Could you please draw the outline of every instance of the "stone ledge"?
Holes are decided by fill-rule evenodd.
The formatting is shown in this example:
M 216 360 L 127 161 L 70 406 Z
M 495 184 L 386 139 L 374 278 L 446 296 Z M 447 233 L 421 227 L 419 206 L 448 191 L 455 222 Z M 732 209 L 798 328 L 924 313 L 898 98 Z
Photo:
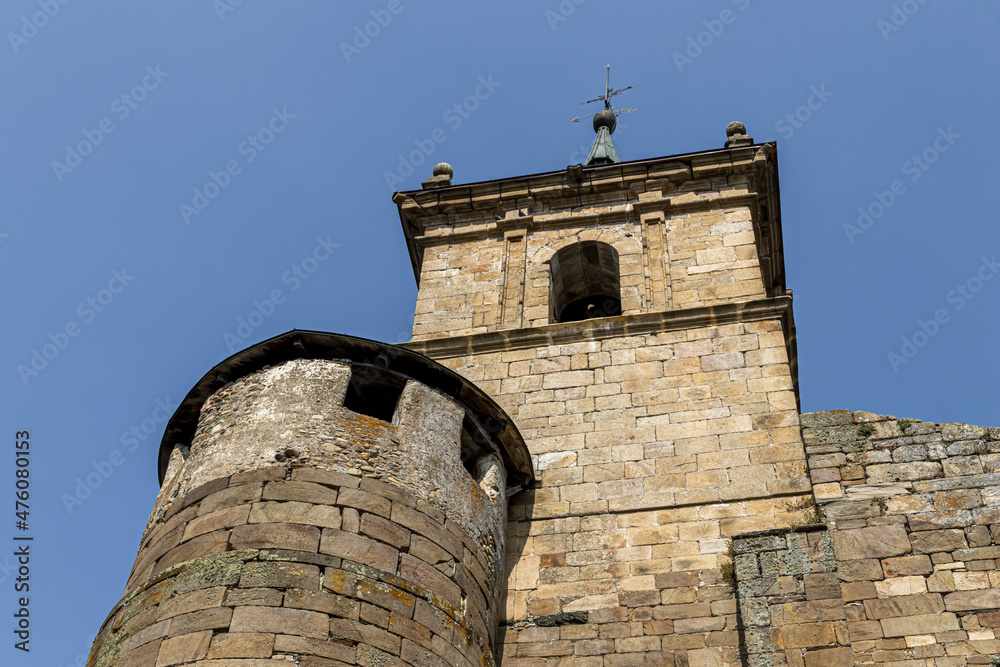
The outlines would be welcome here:
M 745 322 L 752 322 L 780 318 L 788 341 L 794 329 L 792 322 L 792 299 L 789 295 L 744 302 L 649 313 L 642 313 L 574 322 L 552 324 L 540 327 L 513 329 L 407 342 L 399 346 L 435 359 L 481 354 L 500 351 L 565 344 L 587 340 L 602 340 L 616 337 L 649 334 Z

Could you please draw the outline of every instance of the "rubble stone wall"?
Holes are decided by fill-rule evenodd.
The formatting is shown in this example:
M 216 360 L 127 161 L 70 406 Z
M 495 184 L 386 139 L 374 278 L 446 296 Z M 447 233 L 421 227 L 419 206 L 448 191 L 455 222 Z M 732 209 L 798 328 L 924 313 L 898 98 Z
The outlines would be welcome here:
M 935 665 L 995 664 L 1000 647 L 1000 429 L 953 423 L 938 424 L 850 411 L 833 411 L 802 415 L 803 434 L 816 499 L 831 536 L 856 663 L 921 664 L 933 657 Z
M 854 663 L 836 561 L 829 532 L 823 525 L 814 524 L 787 531 L 772 531 L 733 540 L 733 572 L 739 600 L 741 650 L 745 665 L 752 667 L 768 666 L 851 667 Z

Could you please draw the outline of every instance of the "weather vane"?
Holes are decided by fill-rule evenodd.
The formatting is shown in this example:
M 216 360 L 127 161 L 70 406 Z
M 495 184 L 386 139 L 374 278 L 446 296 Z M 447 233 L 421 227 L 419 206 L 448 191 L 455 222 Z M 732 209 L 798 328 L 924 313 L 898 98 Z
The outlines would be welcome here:
M 632 85 L 614 90 L 610 89 L 610 65 L 606 65 L 606 88 L 605 95 L 594 99 L 583 102 L 581 105 L 603 101 L 604 103 L 604 111 L 609 111 L 617 115 L 636 111 L 636 109 L 628 108 L 614 109 L 611 104 L 612 97 L 632 88 Z M 583 119 L 595 116 L 601 112 L 585 116 L 573 118 L 571 122 L 578 122 Z

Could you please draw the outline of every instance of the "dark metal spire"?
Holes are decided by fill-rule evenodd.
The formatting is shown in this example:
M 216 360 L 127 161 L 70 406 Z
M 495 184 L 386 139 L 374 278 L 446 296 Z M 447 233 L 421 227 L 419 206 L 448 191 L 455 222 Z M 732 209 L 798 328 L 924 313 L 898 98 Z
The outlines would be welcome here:
M 636 110 L 631 108 L 614 109 L 611 104 L 611 98 L 631 88 L 632 86 L 611 90 L 610 85 L 610 65 L 606 65 L 606 88 L 605 95 L 582 103 L 585 104 L 602 101 L 604 102 L 604 109 L 594 114 L 575 118 L 570 122 L 579 122 L 582 118 L 593 117 L 593 126 L 597 136 L 593 147 L 584 164 L 591 165 L 612 164 L 620 161 L 615 150 L 611 137 L 616 125 L 616 114 L 628 113 Z

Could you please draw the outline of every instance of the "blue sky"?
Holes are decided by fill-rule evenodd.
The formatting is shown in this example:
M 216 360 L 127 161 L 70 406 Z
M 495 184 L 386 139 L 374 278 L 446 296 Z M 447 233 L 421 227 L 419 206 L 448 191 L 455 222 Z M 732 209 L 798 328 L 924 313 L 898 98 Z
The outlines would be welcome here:
M 727 122 L 742 120 L 756 141 L 778 140 L 787 285 L 794 290 L 803 410 L 846 408 L 931 420 L 997 425 L 1000 235 L 995 200 L 1000 6 L 991 2 L 844 0 L 836 3 L 748 0 L 601 3 L 596 0 L 487 3 L 191 1 L 164 3 L 7 0 L 0 9 L 0 114 L 0 288 L 3 298 L 0 424 L 9 448 L 18 430 L 31 431 L 31 514 L 27 532 L 13 527 L 14 456 L 0 457 L 0 502 L 9 512 L 0 540 L 11 546 L 14 533 L 32 535 L 31 654 L 16 651 L 5 624 L 0 659 L 5 664 L 72 665 L 120 595 L 157 490 L 155 456 L 167 413 L 207 370 L 236 350 L 293 328 L 341 332 L 391 342 L 409 339 L 416 290 L 391 191 L 416 188 L 438 160 L 452 163 L 458 183 L 555 170 L 583 160 L 594 136 L 588 123 L 572 124 L 582 101 L 603 93 L 604 65 L 611 62 L 613 86 L 635 86 L 616 100 L 639 111 L 622 117 L 613 139 L 623 160 L 721 148 Z M 0 617 L 11 619 L 18 594 L 0 556 Z

